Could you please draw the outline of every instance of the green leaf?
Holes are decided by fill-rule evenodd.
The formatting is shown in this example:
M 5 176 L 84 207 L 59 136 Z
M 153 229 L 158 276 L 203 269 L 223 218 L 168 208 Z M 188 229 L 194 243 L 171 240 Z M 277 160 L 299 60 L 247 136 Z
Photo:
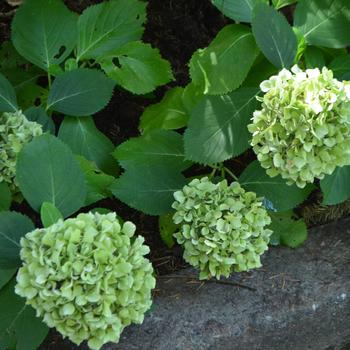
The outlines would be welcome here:
M 306 68 L 310 69 L 315 68 L 323 69 L 322 68 L 327 65 L 326 64 L 325 58 L 322 50 L 317 47 L 309 46 L 304 53 L 305 59 Z
M 350 198 L 350 166 L 344 166 L 342 167 L 337 167 L 334 172 L 330 175 L 326 175 L 324 179 L 320 181 L 320 185 L 323 193 L 323 204 L 329 205 L 333 205 L 341 203 Z
M 309 45 L 322 46 L 332 48 L 339 48 L 348 46 L 350 43 L 350 38 L 349 34 L 350 30 L 350 2 L 347 0 L 300 0 L 296 8 L 294 16 L 294 25 L 300 29 Z
M 247 129 L 247 125 L 251 119 L 252 115 L 258 104 L 256 97 L 258 93 L 257 89 L 251 88 L 242 88 L 230 94 L 219 96 L 205 96 L 194 109 L 190 118 L 184 138 L 185 146 L 185 154 L 187 159 L 204 164 L 211 164 L 223 161 L 239 155 L 250 147 L 248 142 L 251 137 Z
M 114 0 L 91 6 L 86 9 L 79 18 L 78 23 L 78 35 L 77 58 L 78 60 L 95 58 L 99 58 L 110 51 L 118 48 L 131 41 L 140 40 L 144 30 L 143 26 L 146 16 L 146 3 L 136 0 Z
M 118 179 L 112 184 L 111 189 L 112 193 L 120 200 L 129 206 L 150 215 L 159 215 L 171 212 L 171 204 L 174 202 L 173 193 L 183 187 L 186 183 L 186 179 L 179 173 L 164 167 L 139 167 L 132 170 L 128 170 Z
M 277 9 L 283 8 L 284 7 L 295 3 L 299 0 L 272 0 L 273 6 Z
M 106 74 L 124 88 L 136 94 L 145 94 L 154 90 L 158 86 L 163 85 L 174 79 L 171 68 L 170 63 L 161 57 L 159 50 L 151 47 L 151 45 L 137 41 L 131 42 L 118 49 L 114 49 L 103 56 L 98 61 Z
M 158 129 L 159 130 L 154 130 L 142 136 L 128 140 L 117 147 L 113 154 L 123 168 L 127 170 L 132 170 L 139 166 L 153 166 L 162 165 L 168 168 L 181 171 L 186 169 L 192 165 L 192 162 L 186 161 L 184 155 L 183 136 L 173 131 Z
M 5 211 L 9 209 L 11 204 L 12 198 L 10 190 L 7 184 L 8 183 L 3 182 L 1 183 L 0 184 L 0 211 Z
M 61 0 L 26 0 L 17 11 L 12 23 L 12 41 L 17 51 L 30 62 L 46 70 L 52 65 L 61 63 L 72 51 L 76 44 L 77 31 L 76 27 L 77 15 L 69 11 Z
M 87 159 L 93 162 L 102 170 L 110 174 L 116 174 L 118 171 L 117 161 L 111 155 L 115 147 L 111 141 L 101 132 L 96 127 L 92 117 L 83 117 L 79 118 L 71 117 L 65 117 L 60 127 L 58 135 L 59 138 L 68 145 L 75 154 L 84 156 Z
M 187 113 L 188 114 L 192 114 L 191 113 L 194 108 L 199 102 L 203 97 L 205 95 L 200 91 L 199 91 L 197 86 L 193 83 L 192 82 L 186 86 L 183 91 L 182 97 L 182 101 L 184 108 Z M 187 125 L 188 120 L 188 116 L 186 120 L 186 125 L 183 126 Z
M 345 54 L 347 55 L 342 55 L 337 57 L 333 59 L 329 66 L 329 67 L 333 72 L 335 78 L 342 80 L 350 80 L 350 54 Z
M 100 200 L 111 196 L 112 194 L 109 188 L 115 179 L 114 177 L 106 174 L 99 170 L 94 163 L 88 160 L 81 156 L 77 156 L 81 168 L 84 173 L 87 187 L 87 194 L 85 202 L 85 206 L 95 203 Z
M 206 94 L 224 94 L 236 89 L 242 84 L 248 73 L 259 52 L 254 39 L 253 35 L 249 29 L 243 25 L 233 24 L 223 28 L 207 48 L 196 51 L 192 57 L 190 63 L 190 72 L 193 83 L 197 85 L 199 90 Z
M 92 213 L 107 214 L 111 212 L 111 210 L 106 208 L 98 207 L 97 208 L 93 208 L 91 211 Z M 123 222 L 119 216 L 117 214 L 117 218 L 118 218 L 120 223 L 122 223 Z
M 178 225 L 174 224 L 172 217 L 173 217 L 173 214 L 164 214 L 159 216 L 159 220 L 158 222 L 160 235 L 162 240 L 166 244 L 168 248 L 170 248 L 174 246 L 175 242 L 173 235 L 177 230 L 178 229 Z
M 276 75 L 278 73 L 278 69 L 272 64 L 261 54 L 261 55 L 257 60 L 257 61 L 251 69 L 249 73 L 242 86 L 245 87 L 255 87 L 259 88 L 260 84 L 265 80 L 269 79 L 272 75 Z
M 21 191 L 24 197 L 35 210 L 39 211 L 43 202 L 50 202 L 60 210 L 64 217 L 67 217 L 82 207 L 84 203 L 86 195 L 86 189 L 84 176 L 77 162 L 68 146 L 50 134 L 45 134 L 34 139 L 22 148 L 17 160 L 16 177 Z
M 287 246 L 291 248 L 296 248 L 302 244 L 307 238 L 308 234 L 306 225 L 303 219 L 295 220 L 293 217 L 293 212 L 289 211 L 290 212 L 278 213 L 270 213 L 271 219 L 272 221 L 269 227 L 273 232 L 270 242 L 272 245 L 276 245 L 281 244 Z
M 27 119 L 31 121 L 35 122 L 41 125 L 42 125 L 44 133 L 45 132 L 50 132 L 51 134 L 55 134 L 55 126 L 52 119 L 46 114 L 45 110 L 41 107 L 31 107 L 24 112 L 24 113 Z
M 7 284 L 9 280 L 13 277 L 17 270 L 17 268 L 11 268 L 3 269 L 5 268 L 0 268 L 0 290 Z M 1 347 L 1 342 L 0 344 L 0 349 Z
M 40 319 L 36 317 L 34 309 L 25 304 L 25 299 L 18 296 L 14 291 L 15 283 L 15 278 L 3 288 L 0 291 L 1 317 L 0 322 L 0 344 L 7 343 L 15 338 L 16 346 L 16 350 L 36 350 L 48 334 L 49 329 Z
M 41 207 L 40 212 L 41 220 L 43 224 L 44 227 L 48 227 L 57 222 L 59 219 L 63 219 L 63 217 L 59 210 L 51 203 L 49 202 L 44 202 Z
M 0 73 L 0 112 L 14 112 L 18 110 L 17 101 L 15 91 L 13 87 L 7 79 Z
M 252 28 L 254 36 L 259 47 L 264 54 L 269 60 L 272 63 L 279 68 L 289 68 L 293 63 L 297 53 L 298 46 L 296 37 L 286 18 L 280 13 L 272 7 L 265 4 L 258 4 L 254 9 L 252 24 Z
M 113 81 L 107 77 L 100 71 L 83 68 L 82 68 L 66 72 L 56 78 L 53 84 L 48 97 L 48 104 L 47 109 L 51 109 L 55 111 L 74 116 L 85 116 L 94 114 L 105 107 L 111 98 L 114 86 Z
M 5 41 L 1 43 L 0 52 L 0 70 L 3 71 L 7 69 L 10 69 L 17 68 L 22 65 L 24 65 L 28 63 L 27 59 L 26 61 L 21 55 L 20 56 L 14 47 L 11 41 Z
M 268 0 L 212 0 L 213 5 L 217 7 L 224 15 L 238 22 L 251 22 L 253 9 L 256 4 L 261 3 L 268 3 Z
M 293 27 L 293 32 L 294 32 L 297 39 L 298 46 L 297 48 L 297 52 L 295 60 L 295 62 L 299 62 L 304 54 L 306 50 L 308 45 L 304 36 L 300 29 L 296 27 Z
M 15 268 L 21 266 L 21 261 L 19 256 L 20 246 L 20 239 L 27 233 L 34 230 L 34 226 L 31 220 L 27 217 L 17 212 L 12 212 L 7 211 L 3 212 L 0 212 L 0 268 L 8 269 L 9 268 Z
M 40 77 L 45 74 L 42 70 L 34 66 L 24 59 L 22 65 L 6 68 L 4 69 L 0 68 L 2 72 L 12 85 L 14 89 L 15 93 L 17 97 L 17 104 L 21 110 L 27 109 L 35 104 L 41 103 L 47 99 L 48 90 L 43 87 L 38 85 L 37 82 Z M 15 62 L 17 60 L 14 58 Z
M 306 186 L 305 188 L 301 189 L 294 185 L 288 186 L 283 178 L 279 176 L 272 178 L 267 175 L 265 169 L 263 169 L 258 161 L 254 161 L 245 169 L 239 178 L 239 182 L 246 190 L 255 192 L 259 196 L 264 197 L 272 203 L 274 208 L 278 211 L 285 211 L 294 208 L 305 200 L 313 189 L 313 186 Z
M 151 130 L 160 128 L 169 130 L 182 128 L 182 127 L 186 126 L 188 119 L 188 115 L 185 109 L 182 101 L 182 97 L 184 89 L 181 87 L 176 87 L 168 91 L 167 91 L 163 98 L 159 103 L 151 105 L 146 107 L 140 119 L 140 128 L 143 132 L 147 132 Z

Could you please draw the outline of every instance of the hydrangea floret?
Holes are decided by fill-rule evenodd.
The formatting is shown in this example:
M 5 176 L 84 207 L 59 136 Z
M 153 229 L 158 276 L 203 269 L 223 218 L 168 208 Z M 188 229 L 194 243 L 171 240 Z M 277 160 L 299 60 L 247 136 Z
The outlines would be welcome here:
M 0 183 L 4 182 L 7 183 L 12 193 L 16 193 L 18 189 L 15 178 L 17 157 L 23 146 L 25 144 L 29 142 L 35 137 L 41 135 L 43 131 L 41 125 L 35 122 L 29 121 L 27 119 L 20 111 L 12 113 L 4 113 L 0 114 Z
M 226 180 L 216 183 L 211 182 L 207 176 L 202 178 L 193 180 L 181 190 L 174 193 L 175 201 L 172 206 L 176 211 L 173 217 L 174 224 L 180 224 L 180 229 L 174 235 L 178 243 L 184 246 L 184 260 L 200 270 L 200 279 L 209 279 L 215 276 L 218 280 L 221 276 L 228 277 L 234 271 L 239 272 L 261 267 L 260 257 L 268 248 L 269 238 L 273 232 L 265 227 L 270 224 L 271 220 L 261 201 L 254 192 L 246 192 L 238 182 L 232 182 L 229 186 Z
M 98 349 L 104 344 L 111 341 L 117 342 L 123 329 L 132 323 L 142 324 L 146 312 L 152 304 L 151 291 L 155 286 L 152 264 L 144 256 L 149 253 L 149 247 L 143 244 L 143 237 L 134 237 L 135 225 L 130 222 L 120 223 L 115 213 L 102 214 L 94 213 L 83 213 L 72 219 L 62 220 L 46 228 L 34 230 L 21 239 L 21 249 L 20 254 L 23 264 L 17 276 L 16 294 L 26 298 L 27 304 L 31 305 L 49 327 L 55 327 L 61 334 L 77 344 L 87 339 L 90 349 Z
M 331 174 L 336 167 L 350 164 L 350 82 L 341 82 L 334 78 L 332 71 L 324 67 L 321 71 L 317 68 L 303 71 L 295 65 L 291 71 L 284 69 L 277 75 L 261 83 L 260 87 L 264 95 L 258 98 L 262 103 L 262 109 L 254 112 L 252 123 L 247 127 L 253 136 L 251 143 L 261 165 L 265 168 L 268 175 L 272 177 L 280 175 L 290 184 L 294 183 L 302 189 L 308 183 L 313 183 L 315 178 L 322 179 L 327 174 Z

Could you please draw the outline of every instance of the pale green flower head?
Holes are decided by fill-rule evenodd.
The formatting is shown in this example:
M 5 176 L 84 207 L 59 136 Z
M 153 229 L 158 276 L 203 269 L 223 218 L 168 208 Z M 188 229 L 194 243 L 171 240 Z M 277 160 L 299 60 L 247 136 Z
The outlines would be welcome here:
M 262 109 L 254 112 L 252 123 L 247 127 L 253 136 L 251 143 L 261 165 L 265 168 L 268 175 L 272 177 L 280 175 L 290 184 L 296 183 L 296 185 L 302 188 L 308 183 L 313 183 L 315 178 L 322 179 L 327 174 L 331 174 L 337 166 L 350 165 L 350 82 L 341 82 L 333 78 L 333 72 L 324 67 L 321 72 L 318 68 L 302 71 L 295 65 L 291 71 L 284 69 L 277 75 L 261 83 L 260 87 L 264 95 L 258 98 L 262 103 Z
M 18 192 L 18 189 L 15 178 L 17 157 L 23 146 L 31 141 L 35 137 L 41 135 L 43 131 L 41 125 L 35 122 L 28 121 L 26 117 L 19 111 L 14 113 L 4 113 L 0 114 L 0 183 L 4 182 L 8 184 L 12 193 Z
M 176 211 L 173 217 L 174 224 L 180 224 L 180 230 L 174 235 L 178 243 L 184 247 L 184 260 L 200 270 L 200 279 L 209 279 L 215 276 L 218 280 L 221 276 L 228 277 L 234 271 L 239 272 L 261 267 L 260 256 L 267 250 L 270 237 L 273 232 L 265 227 L 270 224 L 271 220 L 262 203 L 253 192 L 246 192 L 237 181 L 228 185 L 226 180 L 215 184 L 205 177 L 200 179 L 194 179 L 180 191 L 174 193 L 175 201 L 172 206 Z
M 24 264 L 19 270 L 17 277 L 16 293 L 27 299 L 27 304 L 31 305 L 49 327 L 55 327 L 61 334 L 77 344 L 87 339 L 90 349 L 98 349 L 107 342 L 117 342 L 123 329 L 132 323 L 142 324 L 146 312 L 152 304 L 151 291 L 155 286 L 152 264 L 144 256 L 149 253 L 149 247 L 143 244 L 144 240 L 141 236 L 134 237 L 135 225 L 130 222 L 120 223 L 115 214 L 83 213 L 72 219 L 61 220 L 47 228 L 34 230 L 21 239 L 21 258 Z

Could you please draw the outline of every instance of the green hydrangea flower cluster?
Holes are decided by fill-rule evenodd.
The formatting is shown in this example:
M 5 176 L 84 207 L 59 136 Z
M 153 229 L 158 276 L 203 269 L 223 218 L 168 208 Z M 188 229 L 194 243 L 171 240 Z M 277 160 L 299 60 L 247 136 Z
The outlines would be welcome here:
M 84 213 L 72 219 L 61 220 L 47 228 L 34 230 L 21 239 L 21 258 L 24 264 L 19 270 L 17 277 L 16 293 L 27 299 L 27 303 L 35 308 L 38 314 L 49 327 L 54 327 L 62 334 L 78 345 L 86 339 L 90 348 L 99 349 L 103 344 L 111 341 L 117 342 L 123 329 L 132 323 L 142 323 L 146 312 L 152 304 L 151 291 L 155 286 L 152 264 L 143 256 L 149 253 L 149 247 L 143 244 L 143 237 L 133 237 L 136 227 L 132 222 L 119 223 L 115 213 L 102 214 Z
M 0 116 L 0 183 L 5 182 L 8 184 L 12 193 L 18 192 L 18 188 L 15 180 L 17 156 L 24 144 L 28 143 L 35 137 L 41 135 L 43 131 L 41 125 L 35 122 L 28 121 L 26 117 L 20 112 L 16 112 L 14 113 L 2 113 Z
M 228 185 L 226 179 L 214 185 L 206 176 L 200 179 L 194 179 L 180 191 L 174 193 L 175 201 L 172 206 L 176 211 L 173 217 L 174 224 L 181 224 L 179 232 L 174 233 L 178 243 L 184 246 L 184 258 L 186 262 L 200 269 L 200 279 L 209 279 L 214 276 L 218 279 L 222 276 L 227 277 L 234 271 L 239 272 L 261 267 L 260 257 L 268 248 L 269 239 L 272 231 L 264 227 L 270 224 L 271 220 L 262 203 L 253 192 L 246 192 L 237 181 Z
M 317 69 L 309 69 L 302 71 L 295 65 L 291 71 L 284 69 L 277 75 L 261 83 L 260 87 L 264 94 L 262 98 L 257 97 L 262 103 L 262 109 L 254 112 L 253 121 L 248 127 L 249 131 L 253 134 L 251 144 L 262 166 L 266 169 L 269 176 L 273 177 L 279 174 L 290 184 L 294 183 L 302 189 L 308 183 L 313 183 L 315 178 L 322 179 L 327 174 L 331 174 L 336 167 L 350 164 L 350 82 L 341 82 L 333 78 L 333 72 L 324 67 L 321 71 Z

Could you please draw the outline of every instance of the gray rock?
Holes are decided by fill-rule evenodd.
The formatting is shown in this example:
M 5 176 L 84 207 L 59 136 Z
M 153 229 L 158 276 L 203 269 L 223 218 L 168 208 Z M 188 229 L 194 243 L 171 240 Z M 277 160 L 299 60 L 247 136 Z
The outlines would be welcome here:
M 279 247 L 270 249 L 263 259 L 263 268 L 249 273 L 237 274 L 219 283 L 214 282 L 202 283 L 198 281 L 196 271 L 190 269 L 159 279 L 153 308 L 141 326 L 130 326 L 125 330 L 119 343 L 105 346 L 106 350 L 232 350 L 330 350 L 348 349 L 350 342 L 350 218 L 312 229 L 308 240 L 304 246 L 296 250 Z M 239 286 L 234 283 L 244 284 Z

